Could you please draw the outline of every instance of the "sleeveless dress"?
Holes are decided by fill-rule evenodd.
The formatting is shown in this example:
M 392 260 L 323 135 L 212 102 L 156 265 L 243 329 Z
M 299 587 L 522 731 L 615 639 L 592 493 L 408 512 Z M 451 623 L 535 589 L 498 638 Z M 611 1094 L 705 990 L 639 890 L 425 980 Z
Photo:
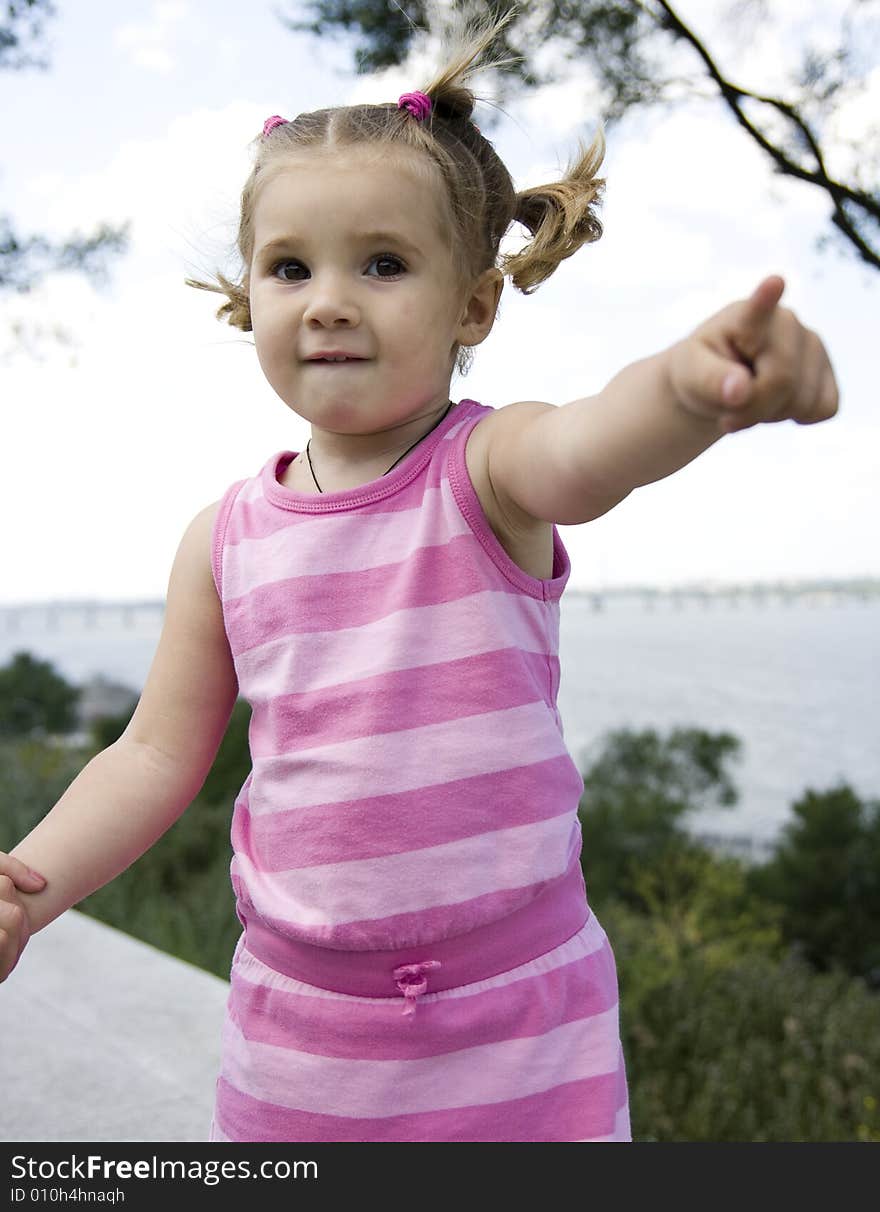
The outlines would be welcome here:
M 214 525 L 212 566 L 241 694 L 251 705 L 251 769 L 233 809 L 231 879 L 243 932 L 234 951 L 209 1140 L 221 1142 L 399 1142 L 630 1141 L 626 1071 L 619 1032 L 616 964 L 607 936 L 589 906 L 580 865 L 581 831 L 576 810 L 585 784 L 566 748 L 557 705 L 559 606 L 571 565 L 555 526 L 552 579 L 535 579 L 513 563 L 488 524 L 466 469 L 465 442 L 491 408 L 465 398 L 389 474 L 354 489 L 311 496 L 279 483 L 295 452 L 283 451 L 225 492 Z

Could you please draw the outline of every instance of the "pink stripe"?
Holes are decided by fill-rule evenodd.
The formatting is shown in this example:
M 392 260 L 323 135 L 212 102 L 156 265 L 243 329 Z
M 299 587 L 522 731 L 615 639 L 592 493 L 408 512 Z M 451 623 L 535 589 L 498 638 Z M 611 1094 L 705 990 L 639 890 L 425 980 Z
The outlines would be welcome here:
M 282 636 L 360 627 L 399 611 L 453 601 L 489 589 L 512 593 L 509 583 L 492 563 L 482 558 L 482 549 L 472 534 L 455 537 L 441 548 L 420 549 L 413 553 L 402 577 L 400 565 L 384 565 L 352 573 L 324 573 L 316 576 L 300 575 L 263 585 L 240 598 L 226 600 L 224 606 L 233 657 Z
M 583 792 L 583 780 L 576 772 L 567 753 L 540 761 L 399 793 L 371 796 L 251 815 L 244 797 L 235 808 L 231 830 L 233 848 L 267 873 L 417 850 L 480 834 L 490 829 L 528 824 L 569 811 Z
M 617 1119 L 618 1073 L 609 1073 L 563 1084 L 550 1090 L 506 1102 L 375 1118 L 353 1118 L 299 1111 L 262 1102 L 234 1089 L 223 1077 L 219 1082 L 217 1115 L 224 1131 L 236 1142 L 506 1142 L 575 1141 L 593 1138 L 613 1139 Z
M 536 1037 L 567 1022 L 586 1019 L 614 1008 L 618 995 L 614 960 L 609 942 L 596 932 L 597 950 L 578 955 L 550 971 L 524 975 L 506 974 L 488 989 L 459 997 L 422 996 L 417 1012 L 418 1030 L 401 1032 L 399 1001 L 390 1003 L 377 999 L 375 1004 L 352 1006 L 349 1000 L 307 992 L 310 987 L 297 982 L 260 984 L 267 971 L 243 949 L 233 977 L 237 1021 L 248 1040 L 338 1058 L 363 1059 L 365 1042 L 362 1033 L 352 1029 L 355 1014 L 369 1020 L 369 1057 L 376 1060 L 402 1060 L 438 1055 L 474 1045 L 477 1026 L 481 1045 L 522 1037 Z
M 308 692 L 276 695 L 266 705 L 255 703 L 249 736 L 251 753 L 255 759 L 376 734 L 467 717 L 541 700 L 551 706 L 551 676 L 546 655 L 507 648 L 413 669 L 405 668 Z M 426 677 L 429 681 L 431 697 L 425 697 Z

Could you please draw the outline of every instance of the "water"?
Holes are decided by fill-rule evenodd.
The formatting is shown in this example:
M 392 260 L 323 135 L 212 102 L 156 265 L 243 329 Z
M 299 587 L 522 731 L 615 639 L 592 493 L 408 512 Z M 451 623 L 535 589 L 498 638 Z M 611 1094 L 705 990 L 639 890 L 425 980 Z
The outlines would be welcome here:
M 653 610 L 621 600 L 596 613 L 587 598 L 563 598 L 560 646 L 562 669 L 559 702 L 567 746 L 577 761 L 582 747 L 593 743 L 602 732 L 615 727 L 656 728 L 662 735 L 677 725 L 732 732 L 742 743 L 741 760 L 728 768 L 741 797 L 734 808 L 710 808 L 695 814 L 690 823 L 695 830 L 751 837 L 768 845 L 790 815 L 790 806 L 808 787 L 821 792 L 845 780 L 864 798 L 880 798 L 880 717 L 877 688 L 880 683 L 880 602 L 854 599 L 819 605 L 798 602 L 735 606 L 720 598 L 706 607 L 690 604 L 679 610 L 669 601 Z
M 677 725 L 732 732 L 742 741 L 742 759 L 730 768 L 741 802 L 731 809 L 708 808 L 693 817 L 691 828 L 729 838 L 748 837 L 767 846 L 790 815 L 790 806 L 808 787 L 821 792 L 845 780 L 864 798 L 880 798 L 880 717 L 877 688 L 880 683 L 880 601 L 851 598 L 819 603 L 797 600 L 738 605 L 717 598 L 704 607 L 691 599 L 679 609 L 667 598 L 652 609 L 637 599 L 609 597 L 603 609 L 595 610 L 592 598 L 566 592 L 562 604 L 560 643 L 562 670 L 559 703 L 568 748 L 582 771 L 588 766 L 582 752 L 611 727 L 655 728 L 663 735 Z M 53 621 L 44 608 L 0 611 L 0 665 L 20 648 L 51 661 L 67 679 L 79 683 L 100 672 L 141 692 L 161 630 L 161 609 L 146 606 L 57 611 Z

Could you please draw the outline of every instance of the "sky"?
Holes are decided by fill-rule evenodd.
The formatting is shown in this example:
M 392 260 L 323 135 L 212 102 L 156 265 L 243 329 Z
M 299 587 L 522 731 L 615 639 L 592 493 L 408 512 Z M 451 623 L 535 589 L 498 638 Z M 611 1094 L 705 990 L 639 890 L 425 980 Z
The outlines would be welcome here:
M 221 297 L 184 286 L 184 278 L 231 267 L 239 190 L 250 168 L 249 145 L 267 116 L 366 101 L 389 101 L 427 81 L 435 61 L 428 44 L 405 67 L 363 78 L 353 72 L 353 39 L 293 34 L 277 14 L 309 15 L 304 4 L 177 0 L 58 2 L 59 15 L 47 25 L 50 71 L 0 72 L 0 212 L 12 215 L 22 235 L 39 232 L 58 240 L 105 222 L 132 224 L 130 252 L 113 262 L 106 286 L 57 272 L 33 293 L 0 299 L 0 377 L 4 438 L 0 450 L 3 563 L 0 605 L 51 600 L 163 598 L 177 545 L 191 518 L 236 480 L 256 474 L 273 452 L 304 449 L 310 427 L 280 400 L 261 376 L 251 337 L 213 318 Z M 833 232 L 824 193 L 778 174 L 705 85 L 704 97 L 631 116 L 608 133 L 602 239 L 579 250 L 528 298 L 506 281 L 496 323 L 465 377 L 454 375 L 449 394 L 498 407 L 525 398 L 560 404 L 599 392 L 623 366 L 668 347 L 772 273 L 786 280 L 781 302 L 824 339 L 841 390 L 838 415 L 820 425 L 764 424 L 723 438 L 679 472 L 635 491 L 613 510 L 588 525 L 559 527 L 572 564 L 571 588 L 660 587 L 880 576 L 877 455 L 880 427 L 870 349 L 878 339 L 878 276 L 835 238 L 820 252 L 816 241 Z M 744 87 L 783 95 L 802 38 L 827 47 L 848 4 L 771 0 L 760 30 L 725 18 L 729 5 L 680 0 L 676 8 L 712 48 L 729 77 Z M 601 113 L 588 70 L 570 71 L 561 84 L 509 100 L 489 136 L 519 189 L 557 179 L 581 140 L 592 141 Z M 851 177 L 851 155 L 833 134 L 867 138 L 880 101 L 880 68 L 875 37 L 869 91 L 840 111 L 828 134 L 830 171 Z M 496 96 L 493 72 L 484 72 L 474 86 L 490 103 Z M 513 228 L 501 251 L 520 247 L 525 233 Z M 481 101 L 474 118 L 484 129 L 490 109 Z

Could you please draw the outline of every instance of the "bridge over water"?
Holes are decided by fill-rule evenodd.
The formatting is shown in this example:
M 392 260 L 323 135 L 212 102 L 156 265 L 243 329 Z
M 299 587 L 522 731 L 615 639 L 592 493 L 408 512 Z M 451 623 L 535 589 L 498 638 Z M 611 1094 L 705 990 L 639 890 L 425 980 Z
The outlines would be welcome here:
M 710 610 L 720 608 L 762 609 L 778 606 L 807 606 L 813 608 L 859 603 L 869 605 L 880 601 L 880 579 L 866 578 L 850 580 L 820 580 L 797 582 L 722 584 L 708 582 L 668 587 L 638 586 L 605 587 L 593 589 L 568 587 L 563 601 L 587 602 L 595 610 L 613 609 L 618 606 L 636 607 L 646 610 Z M 164 610 L 164 599 L 118 601 L 95 599 L 82 599 L 0 604 L 0 630 L 8 633 L 28 629 L 65 630 L 78 628 L 97 629 L 110 626 L 128 628 L 160 626 Z

